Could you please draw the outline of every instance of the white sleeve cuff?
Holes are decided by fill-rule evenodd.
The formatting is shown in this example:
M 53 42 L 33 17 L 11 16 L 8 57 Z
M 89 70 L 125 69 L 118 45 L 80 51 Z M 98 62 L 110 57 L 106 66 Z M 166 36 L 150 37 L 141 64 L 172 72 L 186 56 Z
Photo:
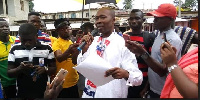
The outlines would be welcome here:
M 82 50 L 81 50 L 77 58 L 77 65 L 84 61 L 88 55 L 88 53 L 86 51 L 82 56 Z
M 143 80 L 143 76 L 141 71 L 134 72 L 127 70 L 129 73 L 129 77 L 127 81 L 126 85 L 131 86 L 137 86 L 141 85 L 141 84 Z

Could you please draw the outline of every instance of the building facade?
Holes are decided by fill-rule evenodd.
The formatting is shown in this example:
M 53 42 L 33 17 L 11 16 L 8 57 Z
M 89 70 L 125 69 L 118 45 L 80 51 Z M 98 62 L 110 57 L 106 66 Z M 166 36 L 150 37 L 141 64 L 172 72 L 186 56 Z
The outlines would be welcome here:
M 30 0 L 0 0 L 0 18 L 2 18 L 6 19 L 9 23 L 10 25 L 14 25 L 17 24 L 13 21 L 20 20 L 27 20 L 29 11 L 29 1 L 32 1 Z

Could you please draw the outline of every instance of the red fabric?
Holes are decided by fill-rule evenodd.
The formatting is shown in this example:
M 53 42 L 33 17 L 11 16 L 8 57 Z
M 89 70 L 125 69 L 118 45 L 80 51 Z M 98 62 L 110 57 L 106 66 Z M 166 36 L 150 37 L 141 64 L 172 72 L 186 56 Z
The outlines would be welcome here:
M 196 47 L 196 48 L 183 56 L 178 62 L 179 67 L 183 68 L 182 69 L 188 66 L 189 65 L 196 63 L 198 63 L 198 47 Z M 172 74 L 169 74 L 166 79 L 166 81 L 162 91 L 161 94 L 160 98 L 169 98 L 170 94 L 170 93 L 174 87 L 174 83 L 172 78 L 171 75 Z
M 130 36 L 130 40 L 135 41 L 144 42 L 143 37 L 137 36 Z
M 165 4 L 162 4 L 158 7 L 159 8 L 154 11 L 147 13 L 148 16 L 151 15 L 158 17 L 162 17 L 166 16 L 171 17 L 174 19 L 176 19 L 177 13 L 176 7 L 172 4 L 168 3 L 163 3 Z
M 147 72 L 142 72 L 143 76 L 143 77 L 147 77 L 148 76 Z
M 138 63 L 138 68 L 147 68 L 149 67 L 145 64 Z

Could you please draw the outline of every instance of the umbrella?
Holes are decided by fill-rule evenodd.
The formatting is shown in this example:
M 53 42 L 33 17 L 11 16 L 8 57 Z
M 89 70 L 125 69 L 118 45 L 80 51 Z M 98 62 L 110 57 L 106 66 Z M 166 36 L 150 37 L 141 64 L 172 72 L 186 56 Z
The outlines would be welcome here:
M 77 1 L 83 4 L 82 9 L 82 18 L 83 20 L 83 15 L 84 5 L 87 4 L 99 2 L 104 2 L 117 4 L 120 0 L 74 0 Z M 82 23 L 83 25 L 83 21 L 82 19 Z

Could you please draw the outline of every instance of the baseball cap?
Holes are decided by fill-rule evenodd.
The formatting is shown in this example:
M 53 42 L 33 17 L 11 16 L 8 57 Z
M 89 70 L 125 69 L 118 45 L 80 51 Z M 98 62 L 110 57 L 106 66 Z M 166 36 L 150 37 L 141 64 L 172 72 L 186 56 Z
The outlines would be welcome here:
M 174 19 L 176 19 L 177 13 L 176 8 L 173 4 L 167 3 L 163 4 L 162 4 L 158 7 L 159 8 L 154 11 L 147 13 L 147 15 L 152 15 L 158 17 L 166 17 L 164 16 L 170 17 Z
M 55 28 L 62 27 L 60 26 L 66 25 L 70 26 L 69 20 L 62 18 L 55 20 L 54 25 Z

